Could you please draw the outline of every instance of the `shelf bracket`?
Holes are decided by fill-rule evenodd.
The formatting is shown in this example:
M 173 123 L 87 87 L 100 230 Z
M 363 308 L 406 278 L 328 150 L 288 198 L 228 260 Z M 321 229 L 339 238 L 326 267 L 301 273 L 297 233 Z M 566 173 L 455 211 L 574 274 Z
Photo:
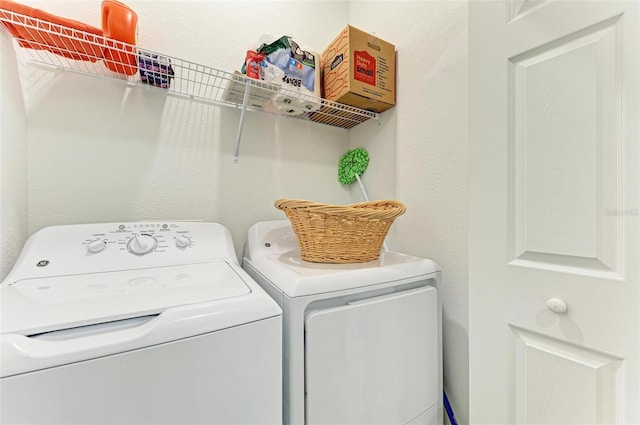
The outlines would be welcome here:
M 247 106 L 250 92 L 250 84 L 245 82 L 245 88 L 242 107 L 236 139 L 236 143 L 234 152 L 234 156 L 233 163 L 239 163 L 239 149 L 244 123 Z

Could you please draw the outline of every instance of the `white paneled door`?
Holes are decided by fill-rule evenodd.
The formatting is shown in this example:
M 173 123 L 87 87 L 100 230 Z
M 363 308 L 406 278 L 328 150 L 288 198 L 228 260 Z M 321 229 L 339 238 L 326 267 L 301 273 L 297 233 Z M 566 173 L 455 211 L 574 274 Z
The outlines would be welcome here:
M 469 321 L 470 355 L 470 421 L 475 424 L 640 424 L 640 292 L 640 131 L 640 1 L 583 1 L 524 0 L 470 1 L 470 137 L 471 189 Z

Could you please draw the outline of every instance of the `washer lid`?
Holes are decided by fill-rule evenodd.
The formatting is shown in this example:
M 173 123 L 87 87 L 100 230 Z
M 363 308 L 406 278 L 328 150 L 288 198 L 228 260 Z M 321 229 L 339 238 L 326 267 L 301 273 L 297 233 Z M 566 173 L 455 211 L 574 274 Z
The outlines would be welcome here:
M 247 295 L 252 291 L 228 262 L 219 262 L 123 271 L 20 280 L 0 289 L 0 334 L 13 333 L 28 335 L 142 316 L 159 314 L 168 308 Z

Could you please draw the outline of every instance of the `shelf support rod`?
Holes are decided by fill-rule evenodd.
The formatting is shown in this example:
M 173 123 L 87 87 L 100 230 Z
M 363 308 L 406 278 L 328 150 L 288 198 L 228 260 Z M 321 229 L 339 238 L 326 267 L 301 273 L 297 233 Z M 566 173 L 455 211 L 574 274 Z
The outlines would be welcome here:
M 250 92 L 250 86 L 249 82 L 245 82 L 245 88 L 241 113 L 238 128 L 233 162 L 238 164 L 239 160 L 239 148 L 243 129 L 246 111 Z

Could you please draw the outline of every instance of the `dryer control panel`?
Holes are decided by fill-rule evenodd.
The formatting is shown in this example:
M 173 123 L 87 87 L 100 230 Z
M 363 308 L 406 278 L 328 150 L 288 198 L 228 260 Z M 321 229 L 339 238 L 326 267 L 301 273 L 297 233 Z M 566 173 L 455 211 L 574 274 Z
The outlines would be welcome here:
M 153 222 L 131 222 L 54 226 L 45 228 L 33 234 L 27 241 L 14 267 L 3 283 L 7 284 L 22 279 L 81 274 L 200 263 L 222 261 L 238 264 L 237 258 L 230 233 L 225 227 L 217 223 L 191 222 Z

